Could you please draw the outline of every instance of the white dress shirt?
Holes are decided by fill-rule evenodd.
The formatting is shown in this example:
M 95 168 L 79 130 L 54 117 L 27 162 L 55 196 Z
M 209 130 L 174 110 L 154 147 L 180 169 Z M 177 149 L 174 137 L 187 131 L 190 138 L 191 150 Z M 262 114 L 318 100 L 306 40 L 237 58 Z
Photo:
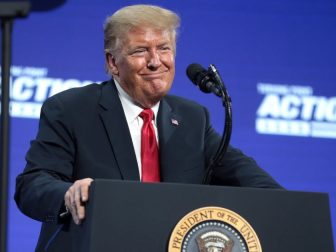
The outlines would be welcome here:
M 143 123 L 142 118 L 138 115 L 142 112 L 143 108 L 136 104 L 133 100 L 123 89 L 118 82 L 114 79 L 118 93 L 123 109 L 127 122 L 131 136 L 134 149 L 136 156 L 139 171 L 140 179 L 141 180 L 142 173 L 141 164 L 141 131 Z M 157 143 L 158 142 L 157 119 L 157 115 L 159 107 L 159 102 L 151 108 L 154 113 L 154 120 L 152 121 L 155 131 Z

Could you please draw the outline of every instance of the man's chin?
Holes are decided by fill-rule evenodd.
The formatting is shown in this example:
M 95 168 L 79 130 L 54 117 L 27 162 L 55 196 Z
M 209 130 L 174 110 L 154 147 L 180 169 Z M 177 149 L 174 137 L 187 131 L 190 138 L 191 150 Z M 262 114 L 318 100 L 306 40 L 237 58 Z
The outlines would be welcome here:
M 146 97 L 147 97 L 146 101 L 142 103 L 144 104 L 141 105 L 146 105 L 146 107 L 151 107 L 155 105 L 156 104 L 161 101 L 168 92 L 169 91 L 165 89 L 165 90 L 155 92 L 155 93 L 148 94 Z

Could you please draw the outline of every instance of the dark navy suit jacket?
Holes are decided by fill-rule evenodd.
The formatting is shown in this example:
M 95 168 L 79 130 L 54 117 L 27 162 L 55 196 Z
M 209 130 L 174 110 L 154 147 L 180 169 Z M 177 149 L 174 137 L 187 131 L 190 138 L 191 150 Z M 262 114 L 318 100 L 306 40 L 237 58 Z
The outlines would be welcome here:
M 50 98 L 45 102 L 42 108 L 38 135 L 32 143 L 26 157 L 27 163 L 24 172 L 17 177 L 17 181 L 15 199 L 21 211 L 32 218 L 43 222 L 37 250 L 42 251 L 61 222 L 59 215 L 64 209 L 64 194 L 75 180 L 89 177 L 128 180 L 139 180 L 139 172 L 130 134 L 121 103 L 113 80 L 99 84 L 94 84 L 65 91 Z M 220 137 L 211 126 L 207 110 L 198 104 L 179 97 L 167 95 L 160 103 L 157 121 L 159 140 L 161 178 L 162 182 L 191 183 L 201 183 L 204 175 L 204 171 L 215 152 L 220 141 Z M 251 159 L 247 157 L 240 151 L 230 146 L 224 158 L 222 166 L 216 167 L 213 174 L 212 183 L 221 185 L 250 187 L 279 188 L 280 186 Z M 66 243 L 59 241 L 66 248 Z

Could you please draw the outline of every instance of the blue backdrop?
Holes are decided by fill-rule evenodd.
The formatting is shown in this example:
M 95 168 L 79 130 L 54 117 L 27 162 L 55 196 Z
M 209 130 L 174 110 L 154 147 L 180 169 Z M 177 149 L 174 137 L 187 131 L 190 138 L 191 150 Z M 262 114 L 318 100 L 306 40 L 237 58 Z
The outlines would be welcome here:
M 197 62 L 207 67 L 211 62 L 217 66 L 233 99 L 233 133 L 231 143 L 256 159 L 261 166 L 286 188 L 290 190 L 325 192 L 329 194 L 334 227 L 336 227 L 336 152 L 336 5 L 335 0 L 284 0 L 280 1 L 270 0 L 216 0 L 170 1 L 145 1 L 174 10 L 181 16 L 182 22 L 178 39 L 176 65 L 176 77 L 171 92 L 197 101 L 209 108 L 214 126 L 218 131 L 222 131 L 223 115 L 221 103 L 216 97 L 199 92 L 186 77 L 185 70 L 190 63 Z M 102 25 L 106 17 L 122 6 L 140 2 L 120 0 L 110 1 L 71 0 L 60 8 L 46 13 L 32 13 L 27 19 L 16 21 L 14 33 L 11 104 L 11 131 L 9 251 L 33 251 L 38 235 L 40 224 L 28 218 L 19 212 L 12 198 L 14 192 L 15 178 L 25 166 L 24 156 L 37 131 L 39 111 L 42 102 L 49 96 L 67 88 L 84 85 L 92 81 L 102 81 L 108 78 L 104 71 L 103 36 Z

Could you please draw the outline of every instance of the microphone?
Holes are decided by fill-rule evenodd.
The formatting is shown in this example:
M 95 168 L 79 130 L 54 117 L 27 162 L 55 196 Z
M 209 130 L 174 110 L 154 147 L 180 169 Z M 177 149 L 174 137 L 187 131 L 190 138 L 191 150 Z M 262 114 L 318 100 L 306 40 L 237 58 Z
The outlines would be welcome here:
M 186 71 L 189 78 L 195 85 L 197 85 L 202 92 L 208 93 L 212 92 L 217 96 L 221 98 L 223 106 L 225 110 L 225 121 L 224 128 L 221 140 L 216 152 L 212 157 L 206 169 L 205 174 L 203 178 L 203 184 L 210 184 L 214 168 L 221 166 L 223 158 L 227 151 L 229 144 L 231 136 L 232 128 L 232 112 L 231 99 L 227 91 L 223 81 L 214 65 L 211 64 L 207 70 L 200 65 L 195 63 L 188 66 Z
M 197 86 L 198 86 L 201 91 L 205 93 L 214 93 L 216 96 L 221 97 L 222 95 L 220 89 L 216 83 L 212 78 L 210 73 L 200 65 L 196 63 L 193 63 L 188 66 L 186 70 L 187 75 L 190 80 Z

